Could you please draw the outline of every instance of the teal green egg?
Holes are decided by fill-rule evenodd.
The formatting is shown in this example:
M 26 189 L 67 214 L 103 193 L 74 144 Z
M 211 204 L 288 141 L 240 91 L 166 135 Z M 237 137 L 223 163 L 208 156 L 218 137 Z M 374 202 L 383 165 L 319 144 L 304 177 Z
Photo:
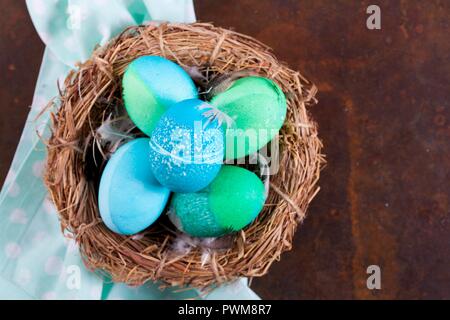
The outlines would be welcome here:
M 208 187 L 196 193 L 175 193 L 172 198 L 169 213 L 169 217 L 173 224 L 181 231 L 195 237 L 216 237 L 221 236 L 238 231 L 251 223 L 258 215 L 264 206 L 265 198 L 265 190 L 264 185 L 258 176 L 254 173 L 241 167 L 227 165 L 222 167 L 218 175 Z
M 177 64 L 167 59 L 157 56 L 141 56 L 130 63 L 125 72 L 122 79 L 123 97 L 125 107 L 131 119 L 140 130 L 149 136 L 160 118 L 168 108 L 170 106 L 183 100 L 197 98 L 198 94 L 196 86 L 188 74 Z
M 278 133 L 284 122 L 286 116 L 287 106 L 285 96 L 280 87 L 273 81 L 267 78 L 251 76 L 242 78 L 235 81 L 230 88 L 225 91 L 218 94 L 211 99 L 210 103 L 233 120 L 226 131 L 225 150 L 226 159 L 237 159 L 253 153 L 265 146 Z

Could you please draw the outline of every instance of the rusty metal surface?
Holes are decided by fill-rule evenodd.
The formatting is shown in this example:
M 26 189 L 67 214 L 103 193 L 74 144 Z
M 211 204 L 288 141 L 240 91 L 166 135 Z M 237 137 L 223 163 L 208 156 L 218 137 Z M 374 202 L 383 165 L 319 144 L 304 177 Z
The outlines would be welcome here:
M 2 185 L 10 165 L 26 119 L 32 99 L 44 48 L 33 26 L 25 5 L 25 1 L 2 0 L 2 11 L 4 16 L 0 21 L 0 68 L 1 72 L 0 81 L 0 184 Z
M 369 31 L 365 26 L 367 15 L 364 11 L 371 2 L 319 0 L 300 1 L 236 0 L 223 1 L 195 0 L 198 19 L 254 36 L 274 49 L 277 56 L 315 82 L 319 89 L 319 104 L 310 110 L 318 122 L 328 161 L 320 182 L 322 189 L 310 208 L 308 217 L 296 236 L 293 250 L 283 255 L 280 262 L 275 263 L 267 276 L 253 281 L 252 287 L 262 298 L 279 299 L 450 298 L 450 211 L 449 207 L 450 153 L 450 108 L 449 104 L 450 74 L 450 1 L 377 1 L 382 11 L 382 30 Z M 5 0 L 6 13 L 0 24 L 0 63 L 3 73 L 0 82 L 1 113 L 0 120 L 0 181 L 4 178 L 20 134 L 31 99 L 43 49 L 32 26 L 22 1 Z M 366 288 L 366 267 L 373 264 L 381 266 L 382 289 L 371 291 Z

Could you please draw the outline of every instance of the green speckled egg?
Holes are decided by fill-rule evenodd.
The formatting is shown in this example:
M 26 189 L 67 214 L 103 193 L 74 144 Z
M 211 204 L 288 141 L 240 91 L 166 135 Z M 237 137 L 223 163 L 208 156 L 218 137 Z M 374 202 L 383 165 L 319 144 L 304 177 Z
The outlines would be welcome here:
M 227 165 L 222 167 L 218 175 L 208 187 L 196 193 L 175 193 L 172 198 L 169 213 L 169 218 L 179 230 L 195 237 L 216 237 L 241 230 L 255 219 L 262 209 L 265 201 L 265 189 L 263 183 L 256 174 L 243 168 L 234 166 Z
M 273 139 L 283 125 L 286 115 L 287 107 L 285 95 L 277 84 L 271 80 L 266 78 L 252 76 L 239 79 L 233 83 L 231 87 L 213 97 L 210 102 L 214 106 L 232 119 L 231 126 L 227 129 L 225 147 L 226 159 L 237 159 L 256 152 Z

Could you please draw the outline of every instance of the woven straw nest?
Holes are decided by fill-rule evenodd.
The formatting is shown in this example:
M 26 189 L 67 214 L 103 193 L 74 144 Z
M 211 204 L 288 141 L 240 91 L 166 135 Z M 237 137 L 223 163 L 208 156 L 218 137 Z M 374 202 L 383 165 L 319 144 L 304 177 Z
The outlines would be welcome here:
M 76 239 L 86 266 L 93 270 L 104 270 L 114 281 L 137 285 L 156 280 L 165 285 L 180 286 L 188 285 L 203 288 L 233 280 L 239 277 L 258 277 L 266 274 L 272 263 L 280 258 L 281 253 L 290 249 L 295 231 L 304 218 L 309 204 L 319 190 L 317 184 L 324 157 L 321 153 L 322 144 L 317 135 L 317 126 L 308 115 L 307 107 L 315 103 L 315 87 L 298 72 L 290 69 L 278 61 L 267 46 L 248 36 L 205 23 L 149 25 L 129 28 L 107 45 L 96 50 L 90 59 L 69 74 L 60 97 L 60 108 L 52 116 L 52 135 L 48 142 L 48 157 L 45 181 L 59 213 L 62 230 Z M 181 236 L 165 217 L 137 236 L 121 236 L 107 229 L 100 219 L 97 204 L 97 191 L 99 179 L 111 145 L 99 143 L 97 128 L 106 120 L 117 115 L 117 110 L 123 109 L 121 94 L 121 78 L 127 66 L 132 60 L 141 55 L 160 55 L 172 60 L 198 76 L 200 87 L 207 88 L 209 82 L 220 75 L 245 70 L 274 80 L 286 94 L 288 105 L 287 117 L 280 134 L 280 168 L 278 173 L 271 177 L 270 190 L 264 209 L 255 222 L 240 232 L 208 247 L 192 238 L 188 250 L 181 252 L 174 250 L 174 244 Z

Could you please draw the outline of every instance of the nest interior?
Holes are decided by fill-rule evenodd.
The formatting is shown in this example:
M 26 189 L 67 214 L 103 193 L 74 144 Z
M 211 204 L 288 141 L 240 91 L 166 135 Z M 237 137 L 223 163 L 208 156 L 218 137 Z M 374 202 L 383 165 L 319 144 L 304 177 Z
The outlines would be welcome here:
M 59 213 L 62 231 L 77 240 L 85 265 L 92 270 L 104 270 L 114 281 L 140 285 L 150 280 L 173 286 L 191 286 L 202 288 L 234 280 L 238 277 L 258 277 L 266 274 L 272 263 L 280 258 L 281 253 L 291 249 L 293 237 L 298 225 L 305 217 L 307 207 L 319 190 L 317 184 L 324 158 L 321 152 L 322 144 L 317 134 L 317 126 L 307 113 L 307 107 L 315 103 L 315 87 L 297 71 L 293 71 L 278 61 L 269 48 L 251 37 L 204 23 L 188 24 L 167 24 L 130 27 L 106 46 L 96 49 L 89 60 L 81 64 L 66 78 L 60 98 L 60 107 L 52 113 L 52 135 L 48 142 L 48 155 L 45 182 Z M 252 224 L 233 236 L 227 248 L 206 248 L 194 245 L 184 252 L 174 254 L 174 243 L 180 236 L 167 220 L 163 219 L 137 236 L 124 236 L 113 233 L 101 221 L 97 205 L 97 193 L 98 183 L 105 161 L 105 147 L 99 143 L 96 129 L 112 114 L 123 107 L 121 96 L 121 78 L 127 66 L 132 60 L 141 55 L 161 55 L 177 63 L 187 70 L 198 74 L 199 86 L 204 86 L 220 75 L 242 71 L 249 71 L 274 80 L 286 95 L 288 106 L 286 121 L 280 132 L 279 142 L 280 148 L 278 173 L 271 177 L 269 194 L 262 212 Z M 205 261 L 205 249 L 209 257 Z

